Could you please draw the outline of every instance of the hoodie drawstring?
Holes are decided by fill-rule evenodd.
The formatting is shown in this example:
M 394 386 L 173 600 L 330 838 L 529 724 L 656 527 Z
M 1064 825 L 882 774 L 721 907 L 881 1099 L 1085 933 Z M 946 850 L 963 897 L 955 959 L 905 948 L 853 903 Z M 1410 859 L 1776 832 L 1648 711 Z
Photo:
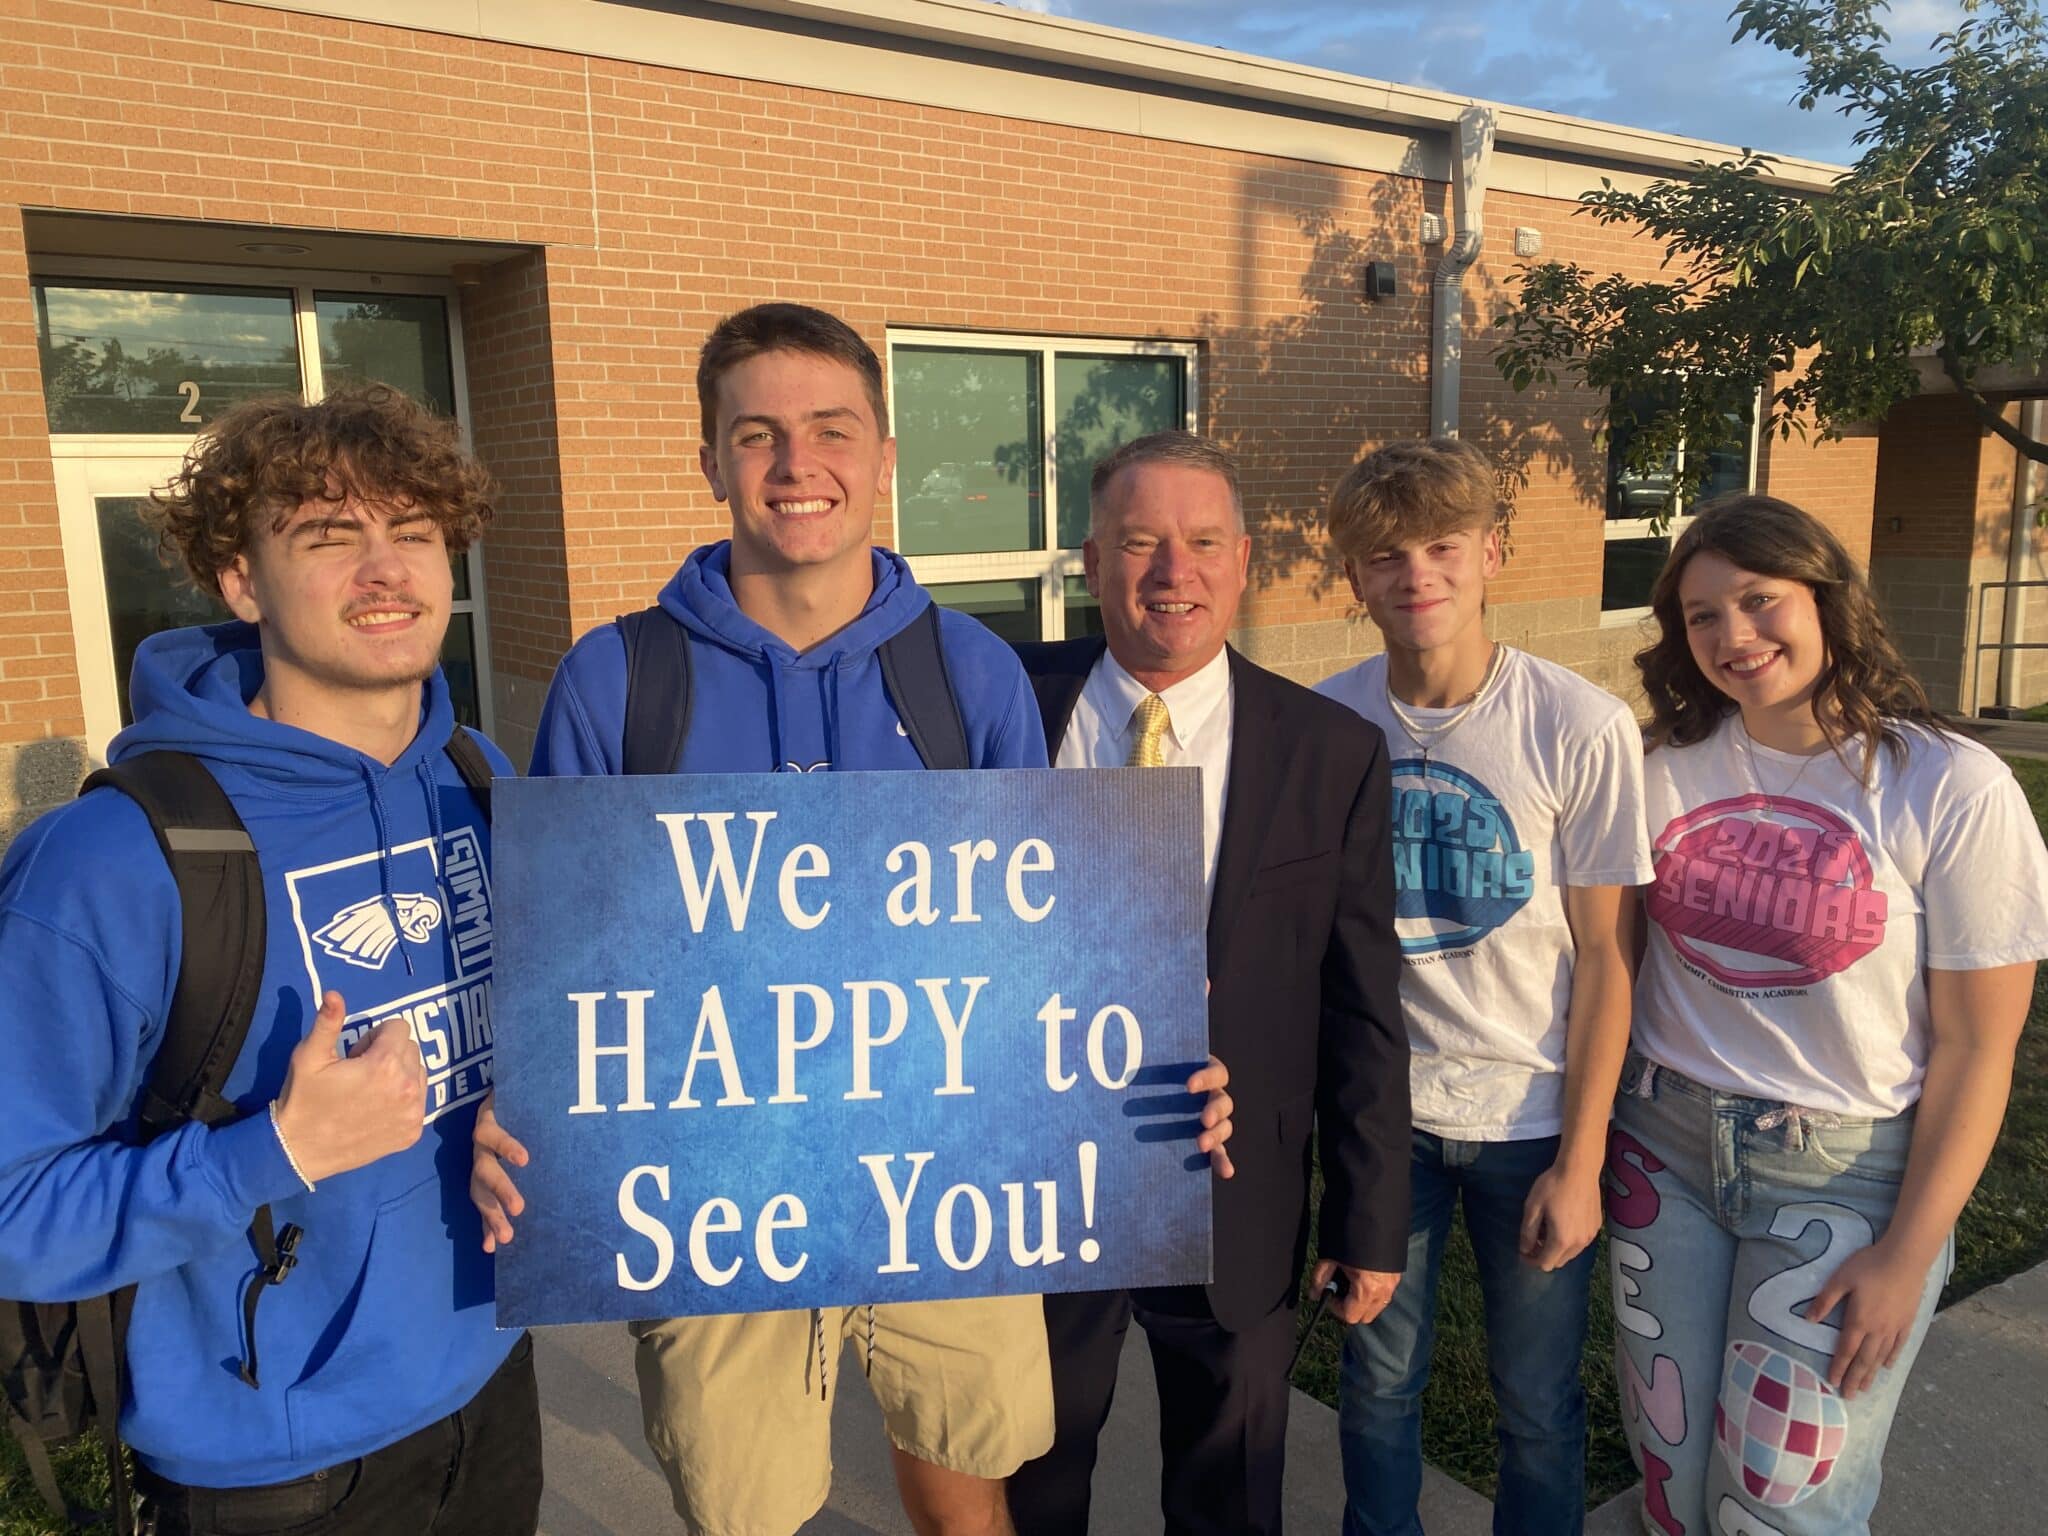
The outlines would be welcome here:
M 378 865 L 382 900 L 408 976 L 414 975 L 414 968 L 404 941 L 404 930 L 396 904 L 390 861 L 388 819 L 382 798 L 380 776 L 368 761 L 363 760 L 360 767 L 368 792 L 376 833 Z M 435 797 L 429 796 L 429 806 L 435 805 Z
M 783 756 L 783 744 L 786 734 L 783 702 L 782 667 L 780 660 L 772 653 L 765 655 L 770 699 L 769 722 L 771 733 L 771 758 L 778 772 L 788 766 Z
M 418 764 L 417 773 L 423 785 L 432 840 L 432 858 L 438 894 L 444 914 L 453 914 L 452 894 L 447 887 L 443 871 L 446 843 L 438 786 L 435 776 L 433 758 L 425 758 Z

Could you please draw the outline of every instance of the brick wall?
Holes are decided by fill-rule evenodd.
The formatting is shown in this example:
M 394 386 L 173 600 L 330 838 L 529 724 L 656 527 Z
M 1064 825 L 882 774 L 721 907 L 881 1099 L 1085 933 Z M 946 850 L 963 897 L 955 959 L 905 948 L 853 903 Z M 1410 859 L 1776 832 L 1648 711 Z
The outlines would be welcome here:
M 461 297 L 473 447 L 500 485 L 494 522 L 484 542 L 484 591 L 490 631 L 496 730 L 500 743 L 523 765 L 552 667 L 571 641 L 567 597 L 569 584 L 556 408 L 555 364 L 546 256 L 538 251 L 495 263 Z
M 696 471 L 695 346 L 720 314 L 765 298 L 803 299 L 839 311 L 879 348 L 891 326 L 1199 341 L 1202 423 L 1241 451 L 1259 556 L 1243 619 L 1256 647 L 1299 676 L 1320 676 L 1369 646 L 1322 551 L 1319 514 L 1330 485 L 1364 450 L 1428 428 L 1430 275 L 1441 248 L 1420 245 L 1420 213 L 1448 211 L 1443 186 L 1265 156 L 862 98 L 197 0 L 18 0 L 7 40 L 0 193 L 17 205 L 519 243 L 539 252 L 492 269 L 463 299 L 477 446 L 506 484 L 505 514 L 485 553 L 500 727 L 516 739 L 530 726 L 547 663 L 574 634 L 645 601 L 688 549 L 725 528 Z M 1513 559 L 1497 593 L 1501 620 L 1525 611 L 1528 642 L 1606 679 L 1636 639 L 1599 624 L 1603 458 L 1584 393 L 1505 390 L 1487 341 L 1517 224 L 1539 229 L 1548 255 L 1648 276 L 1656 250 L 1548 198 L 1499 193 L 1488 199 L 1489 245 L 1467 288 L 1464 429 L 1522 467 Z M 7 445 L 25 478 L 16 516 L 54 525 L 16 240 L 0 257 L 0 385 L 23 405 Z M 0 715 L 0 740 L 81 727 L 20 658 L 0 653 L 0 687 L 38 689 L 34 712 Z M 1376 305 L 1359 299 L 1355 273 L 1368 258 L 1395 262 L 1401 293 Z M 60 580 L 38 621 L 68 647 Z M 1847 470 L 1829 493 L 1853 523 L 1855 493 Z

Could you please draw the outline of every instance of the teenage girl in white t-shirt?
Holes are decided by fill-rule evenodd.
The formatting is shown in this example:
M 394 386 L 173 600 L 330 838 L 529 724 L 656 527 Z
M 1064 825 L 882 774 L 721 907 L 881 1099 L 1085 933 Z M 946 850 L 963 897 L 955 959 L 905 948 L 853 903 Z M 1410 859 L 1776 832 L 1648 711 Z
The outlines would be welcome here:
M 1651 598 L 1660 638 L 1637 657 L 1651 711 L 1645 791 L 1657 878 L 1645 891 L 1647 947 L 1636 991 L 1633 1046 L 1610 1140 L 1607 1203 L 1624 1422 L 1644 1478 L 1646 1528 L 1714 1536 L 1802 1536 L 1867 1531 L 1892 1413 L 1950 1267 L 1951 1231 L 1997 1137 L 2038 958 L 2048 957 L 2048 853 L 2011 772 L 1990 752 L 1944 729 L 1890 640 L 1868 584 L 1836 537 L 1810 516 L 1776 499 L 1745 495 L 1709 506 L 1677 539 Z

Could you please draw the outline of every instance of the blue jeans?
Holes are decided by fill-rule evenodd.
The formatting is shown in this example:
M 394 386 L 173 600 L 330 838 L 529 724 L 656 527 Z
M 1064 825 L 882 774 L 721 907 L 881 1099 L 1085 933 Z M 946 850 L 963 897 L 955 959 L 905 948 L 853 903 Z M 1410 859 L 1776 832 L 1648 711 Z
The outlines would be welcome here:
M 1877 1120 L 1840 1117 L 1712 1090 L 1632 1054 L 1624 1071 L 1609 1147 L 1606 1199 L 1623 1423 L 1634 1459 L 1645 1475 L 1641 1527 L 1662 1536 L 1844 1536 L 1868 1532 L 1889 1425 L 1948 1272 L 1952 1241 L 1927 1274 L 1913 1330 L 1897 1361 L 1854 1399 L 1841 1398 L 1824 1380 L 1838 1339 L 1839 1310 L 1818 1324 L 1805 1316 L 1814 1295 L 1842 1261 L 1881 1237 L 1895 1209 L 1912 1137 L 1913 1114 Z
M 1489 1370 L 1497 1403 L 1501 1461 L 1494 1521 L 1496 1536 L 1576 1536 L 1584 1524 L 1585 1402 L 1579 1382 L 1594 1250 L 1547 1274 L 1521 1259 L 1518 1238 L 1529 1189 L 1556 1159 L 1558 1137 L 1496 1143 L 1450 1140 L 1419 1130 L 1413 1135 L 1411 1232 L 1405 1270 L 1390 1305 L 1372 1322 L 1348 1330 L 1340 1383 L 1340 1430 L 1346 1491 L 1345 1536 L 1421 1536 L 1418 1508 L 1422 1471 L 1420 1403 L 1430 1368 L 1439 1262 L 1459 1195 L 1477 1260 L 1487 1323 Z

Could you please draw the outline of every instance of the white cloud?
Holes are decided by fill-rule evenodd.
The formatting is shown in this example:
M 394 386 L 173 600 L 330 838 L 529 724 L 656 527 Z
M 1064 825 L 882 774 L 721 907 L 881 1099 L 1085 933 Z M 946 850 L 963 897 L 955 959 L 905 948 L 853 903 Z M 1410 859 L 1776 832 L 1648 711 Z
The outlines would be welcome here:
M 1800 77 L 1796 61 L 1752 39 L 1735 47 L 1724 0 L 1530 0 L 1513 8 L 1494 0 L 1278 3 L 1248 7 L 1235 0 L 1026 0 L 1082 19 L 1385 79 L 1794 155 L 1837 161 L 1853 159 L 1852 124 L 1827 106 L 1803 113 L 1791 104 Z M 1898 0 L 1887 22 L 1899 58 L 1922 57 L 1935 33 L 1953 26 L 1962 13 L 1958 0 Z

